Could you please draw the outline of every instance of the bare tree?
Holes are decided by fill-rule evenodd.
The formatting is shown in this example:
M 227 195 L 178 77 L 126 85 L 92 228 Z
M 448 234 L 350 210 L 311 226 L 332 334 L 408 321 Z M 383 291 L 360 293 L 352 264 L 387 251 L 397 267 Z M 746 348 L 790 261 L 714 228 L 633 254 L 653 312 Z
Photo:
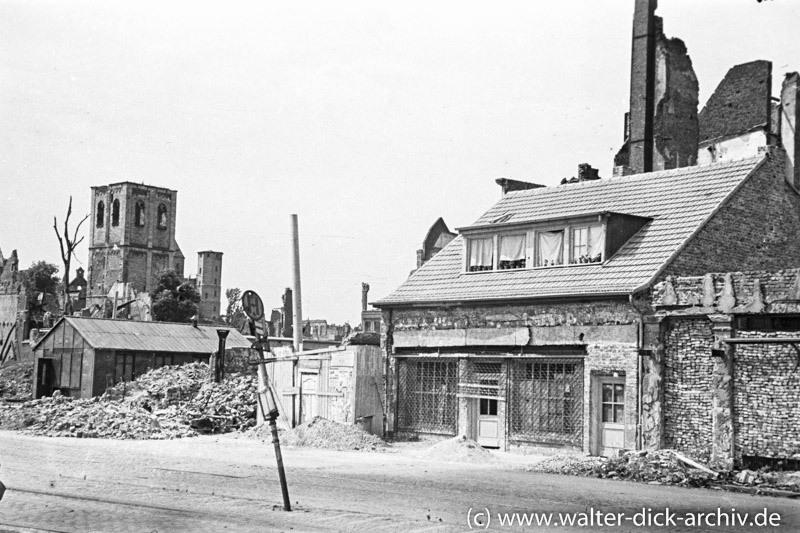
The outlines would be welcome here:
M 65 268 L 63 278 L 64 313 L 69 315 L 72 311 L 72 305 L 68 293 L 71 259 L 74 254 L 75 248 L 83 241 L 84 237 L 77 238 L 79 229 L 89 216 L 88 214 L 78 223 L 71 237 L 69 231 L 69 221 L 72 211 L 72 196 L 70 196 L 69 204 L 66 216 L 64 222 L 64 233 L 63 237 L 59 232 L 57 219 L 54 215 L 54 228 L 59 242 L 62 260 Z

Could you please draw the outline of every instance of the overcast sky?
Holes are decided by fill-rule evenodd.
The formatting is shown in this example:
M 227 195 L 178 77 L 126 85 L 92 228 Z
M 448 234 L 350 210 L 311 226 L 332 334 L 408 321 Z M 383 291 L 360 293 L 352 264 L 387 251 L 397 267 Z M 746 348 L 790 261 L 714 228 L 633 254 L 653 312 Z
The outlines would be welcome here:
M 291 285 L 290 214 L 299 214 L 304 316 L 358 324 L 362 281 L 371 284 L 370 302 L 386 295 L 407 277 L 429 226 L 441 215 L 451 229 L 472 223 L 499 198 L 498 176 L 555 185 L 587 161 L 608 178 L 623 135 L 623 116 L 628 107 L 633 1 L 483 2 L 326 2 L 0 1 L 0 247 L 6 257 L 17 248 L 23 269 L 42 259 L 61 265 L 52 215 L 62 220 L 72 194 L 75 220 L 90 212 L 90 187 L 128 180 L 178 190 L 176 238 L 186 258 L 186 275 L 194 275 L 200 249 L 224 252 L 222 286 L 257 290 L 268 308 L 278 306 L 283 288 Z M 665 34 L 684 39 L 699 79 L 701 107 L 730 66 L 757 59 L 772 60 L 776 91 L 785 72 L 800 70 L 800 2 L 793 0 L 661 0 L 657 13 L 664 18 Z M 88 268 L 88 249 L 84 241 L 72 266 Z

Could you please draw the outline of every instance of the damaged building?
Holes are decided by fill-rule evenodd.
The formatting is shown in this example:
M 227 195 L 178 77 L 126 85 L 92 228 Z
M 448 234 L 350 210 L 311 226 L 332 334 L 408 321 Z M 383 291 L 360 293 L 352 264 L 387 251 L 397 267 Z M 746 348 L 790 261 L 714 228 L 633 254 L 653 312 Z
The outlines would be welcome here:
M 761 271 L 762 288 L 773 273 L 797 267 L 800 256 L 800 198 L 796 160 L 797 72 L 785 75 L 779 102 L 764 87 L 768 61 L 735 66 L 699 114 L 697 110 L 697 81 L 683 42 L 665 38 L 654 0 L 638 0 L 634 16 L 630 102 L 624 146 L 616 156 L 614 177 L 599 179 L 587 164 L 578 171 L 584 177 L 549 188 L 534 184 L 509 190 L 507 180 L 498 180 L 504 196 L 472 224 L 458 229 L 458 236 L 391 293 L 373 304 L 383 311 L 383 347 L 389 363 L 387 381 L 388 429 L 397 434 L 467 435 L 487 447 L 505 448 L 537 444 L 573 446 L 591 454 L 612 455 L 623 449 L 670 447 L 712 453 L 718 466 L 729 467 L 750 457 L 785 459 L 800 456 L 795 427 L 799 424 L 796 387 L 774 390 L 785 408 L 765 423 L 755 415 L 768 404 L 758 398 L 750 412 L 733 404 L 752 401 L 731 394 L 728 381 L 755 379 L 755 359 L 773 357 L 754 383 L 767 383 L 769 374 L 800 377 L 789 365 L 790 346 L 749 345 L 731 338 L 767 336 L 792 324 L 795 293 L 769 286 L 770 304 L 717 303 L 725 286 L 725 275 L 713 276 L 714 296 L 687 304 L 674 284 L 696 283 L 710 272 Z M 675 302 L 664 301 L 665 286 L 679 293 Z M 761 422 L 771 429 L 759 438 L 754 428 Z M 686 310 L 706 306 L 696 316 Z M 773 316 L 788 312 L 788 322 Z

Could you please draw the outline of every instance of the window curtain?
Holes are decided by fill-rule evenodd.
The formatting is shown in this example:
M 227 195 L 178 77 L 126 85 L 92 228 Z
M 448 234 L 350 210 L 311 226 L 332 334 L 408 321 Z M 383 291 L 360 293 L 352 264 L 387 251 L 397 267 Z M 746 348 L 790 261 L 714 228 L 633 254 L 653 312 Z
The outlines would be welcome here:
M 554 232 L 542 232 L 538 233 L 539 262 L 539 266 L 550 266 L 563 264 L 563 253 L 564 235 L 563 231 L 556 231 Z
M 503 236 L 500 240 L 500 250 L 499 261 L 516 261 L 524 258 L 525 254 L 525 235 L 513 235 L 511 236 Z
M 605 226 L 600 226 L 594 226 L 589 228 L 589 257 L 591 262 L 602 262 L 605 248 Z
M 469 255 L 469 271 L 490 270 L 493 266 L 493 237 L 488 238 L 472 239 L 469 242 L 470 257 Z
M 516 269 L 525 267 L 525 235 L 509 235 L 500 237 L 499 261 L 498 265 L 499 269 Z

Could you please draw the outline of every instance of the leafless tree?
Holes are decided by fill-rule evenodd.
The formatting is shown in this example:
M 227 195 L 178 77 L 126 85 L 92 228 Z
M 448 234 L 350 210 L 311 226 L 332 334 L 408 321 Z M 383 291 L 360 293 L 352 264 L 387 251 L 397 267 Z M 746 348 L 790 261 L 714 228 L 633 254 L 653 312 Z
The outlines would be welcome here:
M 68 294 L 71 259 L 74 254 L 75 248 L 83 241 L 84 237 L 82 236 L 78 239 L 78 232 L 82 224 L 86 221 L 89 216 L 88 214 L 78 223 L 71 237 L 69 230 L 69 220 L 72 213 L 72 197 L 70 196 L 69 204 L 66 216 L 64 222 L 64 233 L 63 237 L 59 232 L 57 219 L 54 215 L 54 228 L 59 242 L 62 260 L 65 268 L 63 276 L 63 280 L 64 314 L 71 314 L 72 310 L 72 304 Z

